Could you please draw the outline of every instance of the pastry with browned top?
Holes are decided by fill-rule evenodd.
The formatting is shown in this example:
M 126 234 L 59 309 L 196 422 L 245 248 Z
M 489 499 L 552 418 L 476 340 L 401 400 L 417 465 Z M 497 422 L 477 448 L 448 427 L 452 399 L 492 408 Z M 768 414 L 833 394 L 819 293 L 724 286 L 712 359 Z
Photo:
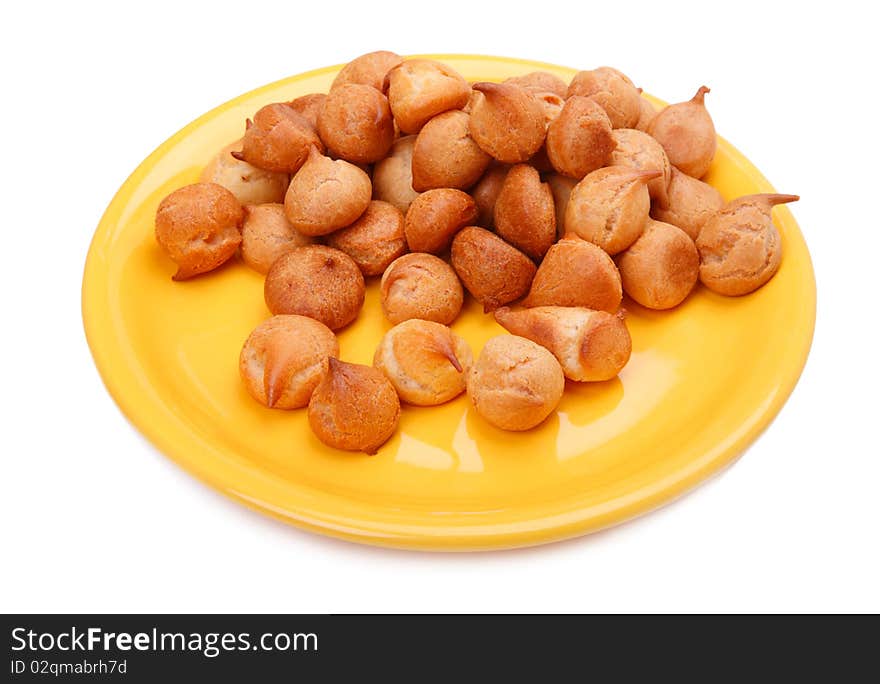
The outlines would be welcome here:
M 363 275 L 355 262 L 343 252 L 323 245 L 312 245 L 298 248 L 279 257 L 272 265 L 266 277 L 264 288 L 265 301 L 272 314 L 297 314 L 310 317 L 322 322 L 333 331 L 342 328 L 356 318 L 364 302 L 365 286 Z
M 230 191 L 216 183 L 197 183 L 182 187 L 165 197 L 158 206 L 155 221 L 155 236 L 160 246 L 177 265 L 177 272 L 171 277 L 175 280 L 184 280 L 215 269 L 234 255 L 241 241 L 240 228 L 244 214 L 242 206 Z
M 410 135 L 398 139 L 393 145 L 388 155 L 373 166 L 372 183 L 373 198 L 391 203 L 405 214 L 412 202 L 420 193 L 413 189 L 412 162 L 414 147 L 416 136 Z
M 290 179 L 288 173 L 268 171 L 254 166 L 243 160 L 236 158 L 232 153 L 241 149 L 242 141 L 240 140 L 223 148 L 201 172 L 200 182 L 218 184 L 229 190 L 242 205 L 284 202 L 283 201 Z
M 565 215 L 566 229 L 599 246 L 611 255 L 617 254 L 631 245 L 641 234 L 648 217 L 650 208 L 650 198 L 646 185 L 649 181 L 662 175 L 660 170 L 640 170 L 619 166 L 611 166 L 599 169 L 587 175 L 571 192 Z
M 267 407 L 282 409 L 296 409 L 307 405 L 313 391 L 328 368 L 328 357 L 338 357 L 339 351 L 338 341 L 332 331 L 321 323 L 311 318 L 297 315 L 276 315 L 263 322 L 249 335 L 241 351 L 239 361 L 239 372 L 248 393 L 257 401 Z
M 283 254 L 296 248 L 314 243 L 314 239 L 298 232 L 287 219 L 282 204 L 272 203 L 271 204 L 249 205 L 244 206 L 245 216 L 242 228 L 241 256 L 246 264 L 260 273 L 267 273 L 272 264 Z
M 369 366 L 348 363 L 329 357 L 328 370 L 314 391 L 309 402 L 308 413 L 309 424 L 315 435 L 325 444 L 334 448 L 373 454 L 393 435 L 400 418 L 400 402 L 395 388 L 382 372 Z
M 394 385 L 401 400 L 410 404 L 422 406 L 431 406 L 445 403 L 465 391 L 466 374 L 473 362 L 471 350 L 465 341 L 446 326 L 435 322 L 417 319 L 410 319 L 395 326 L 384 335 L 377 348 L 374 357 L 374 366 L 382 371 Z
M 604 381 L 615 377 L 627 363 L 631 355 L 632 345 L 622 312 L 615 314 L 578 307 L 545 306 L 527 309 L 515 310 L 504 307 L 495 312 L 496 321 L 511 333 L 527 338 L 548 349 L 558 360 L 566 377 L 576 381 Z
M 637 241 L 617 257 L 617 261 L 624 291 L 639 304 L 652 309 L 669 309 L 681 303 L 693 289 L 699 277 L 699 255 L 693 241 L 685 232 L 670 224 L 649 219 L 643 233 Z
M 433 117 L 445 111 L 462 108 L 467 104 L 471 91 L 470 87 L 463 77 L 450 67 L 437 61 L 426 59 L 410 59 L 404 61 L 389 71 L 386 77 L 388 99 L 395 119 L 401 131 L 406 134 L 415 134 Z
M 651 122 L 647 130 L 663 147 L 671 164 L 683 172 L 695 178 L 700 178 L 707 173 L 714 158 L 717 146 L 717 139 L 713 121 L 705 106 L 704 95 L 710 92 L 709 88 L 702 86 L 690 101 L 669 105 L 658 113 Z
M 657 220 L 672 224 L 684 231 L 694 240 L 696 240 L 704 224 L 724 206 L 724 201 L 718 190 L 706 183 L 681 172 L 673 166 L 669 185 L 667 191 L 667 203 L 665 207 L 657 203 L 651 207 L 651 217 Z
M 438 115 L 429 120 L 418 133 L 413 151 L 412 164 L 412 188 L 417 191 L 423 191 L 435 188 L 448 188 L 467 189 L 477 182 L 490 163 L 491 157 L 476 144 L 469 134 L 469 115 L 459 110 L 451 110 Z
M 578 96 L 572 96 L 565 103 L 558 117 L 550 123 L 547 132 L 546 149 L 549 160 L 555 170 L 564 175 L 579 179 L 609 163 L 615 144 L 612 132 L 611 120 L 599 104 L 589 98 Z
M 310 150 L 307 160 L 293 177 L 285 197 L 285 211 L 288 219 L 297 230 L 305 235 L 316 236 L 325 235 L 351 224 L 363 214 L 370 202 L 372 191 L 370 177 L 360 168 L 344 160 L 333 160 L 321 153 L 314 145 Z
M 241 152 L 233 152 L 233 156 L 257 167 L 271 171 L 287 173 L 295 173 L 305 161 L 312 146 L 316 146 L 323 152 L 323 146 L 313 125 L 302 115 L 298 113 L 286 103 L 273 103 L 262 108 L 254 115 L 253 120 L 247 120 Z
M 473 223 L 477 216 L 475 203 L 468 194 L 460 190 L 449 188 L 439 188 L 423 192 L 411 203 L 405 217 L 404 229 L 409 249 L 414 252 L 440 253 L 448 248 L 455 234 L 463 227 Z
M 478 414 L 497 427 L 505 430 L 520 431 L 531 429 L 545 420 L 557 407 L 564 391 L 565 381 L 561 366 L 551 352 L 528 339 L 514 335 L 499 335 L 488 340 L 468 374 L 467 392 Z
M 350 83 L 334 87 L 324 101 L 317 117 L 317 130 L 330 155 L 358 164 L 369 164 L 384 158 L 392 145 L 395 133 L 391 110 L 386 97 L 377 89 L 368 85 Z
M 390 70 L 399 65 L 404 60 L 401 56 L 393 52 L 384 50 L 367 53 L 352 60 L 341 69 L 335 78 L 331 86 L 331 90 L 339 86 L 352 83 L 367 85 L 382 91 L 386 76 Z
M 347 253 L 359 267 L 365 276 L 381 275 L 394 260 L 406 253 L 407 247 L 404 230 L 404 215 L 394 205 L 378 200 L 372 200 L 362 215 L 352 224 L 327 236 L 326 244 Z
M 543 145 L 546 133 L 545 109 L 532 92 L 512 84 L 480 82 L 473 85 L 473 89 L 477 94 L 471 104 L 469 128 L 470 135 L 484 151 L 500 162 L 512 164 L 524 162 L 534 155 Z
M 384 273 L 380 283 L 381 305 L 386 318 L 394 324 L 414 318 L 449 324 L 459 315 L 463 302 L 463 290 L 458 278 L 452 268 L 442 259 L 427 253 L 412 253 L 400 257 L 391 263 Z
M 494 225 L 498 235 L 533 259 L 541 259 L 556 239 L 556 219 L 553 195 L 547 183 L 542 183 L 538 171 L 528 164 L 517 164 L 510 169 L 504 180 L 494 206 Z
M 484 311 L 488 312 L 518 299 L 526 293 L 535 275 L 536 268 L 533 262 L 524 254 L 493 233 L 475 226 L 469 226 L 460 231 L 453 240 L 451 252 L 452 265 L 465 287 L 484 306 Z
M 710 289 L 720 294 L 734 296 L 747 294 L 761 287 L 775 275 L 781 263 L 782 247 L 779 231 L 772 222 L 771 211 L 774 206 L 799 200 L 799 196 L 783 194 L 756 194 L 738 198 L 728 203 L 707 222 L 701 231 L 696 243 L 700 257 L 700 281 Z
M 577 73 L 569 85 L 566 97 L 583 96 L 592 99 L 605 110 L 614 128 L 633 128 L 639 120 L 641 109 L 639 91 L 628 77 L 617 69 L 608 66 Z

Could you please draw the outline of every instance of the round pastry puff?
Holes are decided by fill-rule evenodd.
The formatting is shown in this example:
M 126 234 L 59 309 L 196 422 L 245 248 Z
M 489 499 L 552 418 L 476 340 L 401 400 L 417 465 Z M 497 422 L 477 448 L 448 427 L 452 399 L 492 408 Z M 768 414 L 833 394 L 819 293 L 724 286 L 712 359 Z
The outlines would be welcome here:
M 407 403 L 420 406 L 433 406 L 447 402 L 466 390 L 466 374 L 473 362 L 472 353 L 467 343 L 446 326 L 430 321 L 418 319 L 410 319 L 395 326 L 384 335 L 377 348 L 374 357 L 374 366 L 382 371 L 393 384 L 401 400 Z
M 314 319 L 298 315 L 276 315 L 259 324 L 246 340 L 240 354 L 239 363 L 240 376 L 249 394 L 264 406 L 281 409 L 294 409 L 306 406 L 315 388 L 327 370 L 329 357 L 339 357 L 339 344 L 331 329 Z
M 555 410 L 564 393 L 565 379 L 560 364 L 550 351 L 525 337 L 504 334 L 489 339 L 468 374 L 467 391 L 478 414 L 497 427 L 505 430 L 520 431 L 531 429 L 541 423 Z

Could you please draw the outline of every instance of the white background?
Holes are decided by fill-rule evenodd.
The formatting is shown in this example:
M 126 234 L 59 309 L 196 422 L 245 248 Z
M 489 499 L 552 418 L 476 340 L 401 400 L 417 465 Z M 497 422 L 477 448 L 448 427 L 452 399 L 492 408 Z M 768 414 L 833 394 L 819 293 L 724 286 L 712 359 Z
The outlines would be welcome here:
M 6 252 L 2 267 L 3 324 L 0 611 L 879 611 L 880 450 L 878 446 L 878 216 L 877 37 L 861 3 L 734 3 L 725 11 L 707 2 L 596 3 L 469 3 L 289 2 L 258 8 L 258 3 L 7 3 L 2 11 L 2 231 Z M 753 160 L 781 192 L 800 193 L 802 201 L 792 206 L 813 254 L 819 293 L 818 320 L 812 354 L 799 385 L 775 423 L 732 469 L 678 502 L 652 515 L 591 537 L 522 551 L 465 555 L 422 554 L 361 547 L 298 531 L 244 509 L 192 479 L 148 444 L 117 410 L 96 373 L 82 331 L 79 296 L 83 263 L 93 230 L 118 186 L 149 152 L 186 123 L 216 105 L 258 85 L 380 48 L 406 53 L 459 52 L 518 56 L 586 68 L 614 64 L 655 95 L 674 101 L 688 98 L 702 82 L 713 87 L 708 102 L 718 130 Z

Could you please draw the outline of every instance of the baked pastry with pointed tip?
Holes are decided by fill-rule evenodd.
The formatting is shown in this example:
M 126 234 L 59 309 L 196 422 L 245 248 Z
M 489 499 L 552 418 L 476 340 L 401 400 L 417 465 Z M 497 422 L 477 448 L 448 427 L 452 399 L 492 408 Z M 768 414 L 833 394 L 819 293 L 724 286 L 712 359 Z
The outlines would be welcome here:
M 495 83 L 481 82 L 473 85 L 473 90 L 479 93 L 471 104 L 469 129 L 471 137 L 484 151 L 500 162 L 511 164 L 525 162 L 541 148 L 546 135 L 545 113 L 542 105 L 530 91 L 508 83 Z
M 305 118 L 316 131 L 318 124 L 318 116 L 323 105 L 326 100 L 327 95 L 323 93 L 311 93 L 296 98 L 286 103 L 290 107 L 296 112 Z
M 382 372 L 369 366 L 348 363 L 329 357 L 327 370 L 309 400 L 308 415 L 310 427 L 319 440 L 331 447 L 344 450 L 359 451 L 372 455 L 392 436 L 398 425 L 400 413 L 400 403 L 394 387 Z
M 771 211 L 774 206 L 799 200 L 798 195 L 774 194 L 750 195 L 738 198 L 728 203 L 706 222 L 696 242 L 700 257 L 700 281 L 710 289 L 720 294 L 734 296 L 747 294 L 761 287 L 773 277 L 780 266 L 782 255 L 781 236 L 772 221 Z
M 345 252 L 353 259 L 365 276 L 380 276 L 394 260 L 406 253 L 407 247 L 404 231 L 404 216 L 396 207 L 386 202 L 373 200 L 362 215 L 354 223 L 327 236 L 326 241 L 327 245 Z
M 718 190 L 706 183 L 681 172 L 673 166 L 671 170 L 670 182 L 667 191 L 667 206 L 662 206 L 658 203 L 652 204 L 651 218 L 674 225 L 687 233 L 692 240 L 696 240 L 703 226 L 713 216 L 724 206 L 724 201 Z
M 649 181 L 662 175 L 660 170 L 640 170 L 618 166 L 611 166 L 599 169 L 589 174 L 572 190 L 566 210 L 565 219 L 566 230 L 575 232 L 578 236 L 599 246 L 611 255 L 617 254 L 631 245 L 642 234 L 650 209 L 650 198 L 646 185 Z
M 417 319 L 410 319 L 395 326 L 384 335 L 375 352 L 373 364 L 389 378 L 403 402 L 420 406 L 433 406 L 447 402 L 465 391 L 466 374 L 473 362 L 471 350 L 465 341 L 446 326 L 435 322 Z
M 460 110 L 451 110 L 438 115 L 429 120 L 418 133 L 413 151 L 412 164 L 412 188 L 419 192 L 436 188 L 454 188 L 464 190 L 475 184 L 491 162 L 491 157 L 476 144 L 469 134 L 469 115 Z
M 559 362 L 547 349 L 523 337 L 512 335 L 499 335 L 488 340 L 468 374 L 467 392 L 478 414 L 497 427 L 505 430 L 520 431 L 531 429 L 545 420 L 557 407 L 564 391 L 565 381 Z
M 372 191 L 370 178 L 362 169 L 344 160 L 333 160 L 322 154 L 317 146 L 312 146 L 306 161 L 292 179 L 284 200 L 286 214 L 293 227 L 305 235 L 314 236 L 325 235 L 351 224 L 363 214 L 370 202 Z
M 312 244 L 315 240 L 298 232 L 287 219 L 282 204 L 273 203 L 271 204 L 249 205 L 244 206 L 244 219 L 241 232 L 242 238 L 240 248 L 242 259 L 248 266 L 261 273 L 266 274 L 274 262 L 283 254 L 296 248 Z
M 649 219 L 643 233 L 636 242 L 618 256 L 617 260 L 624 291 L 636 302 L 648 308 L 658 310 L 673 308 L 682 302 L 692 291 L 699 277 L 699 255 L 693 241 L 685 232 L 670 224 Z
M 426 59 L 410 59 L 404 61 L 389 71 L 385 80 L 389 102 L 395 119 L 401 131 L 406 134 L 415 134 L 433 117 L 443 112 L 464 107 L 467 103 L 471 93 L 471 88 L 463 77 L 450 67 L 437 61 Z
M 437 254 L 448 248 L 456 232 L 475 221 L 477 213 L 474 201 L 468 194 L 460 190 L 449 188 L 438 188 L 423 192 L 411 203 L 405 217 L 404 229 L 407 243 L 411 251 Z
M 404 59 L 394 52 L 381 50 L 367 53 L 356 58 L 345 65 L 336 76 L 331 86 L 331 90 L 345 84 L 361 84 L 370 86 L 382 91 L 386 76 L 390 70 L 399 65 Z
M 530 339 L 550 351 L 559 362 L 566 377 L 576 381 L 605 381 L 617 376 L 630 358 L 632 347 L 631 339 L 621 312 L 615 314 L 578 307 L 545 306 L 518 310 L 503 307 L 495 311 L 496 321 L 511 333 Z
M 538 171 L 528 164 L 519 164 L 512 167 L 506 175 L 494 206 L 494 224 L 498 235 L 533 259 L 541 259 L 556 240 L 556 219 L 553 195 L 547 183 L 542 183 Z
M 458 278 L 450 265 L 434 255 L 423 253 L 412 253 L 400 257 L 390 264 L 383 275 L 380 283 L 381 305 L 386 318 L 394 324 L 410 319 L 422 319 L 449 325 L 458 315 L 463 305 L 463 290 Z
M 252 204 L 278 203 L 283 201 L 289 182 L 289 174 L 269 171 L 257 167 L 235 157 L 232 153 L 241 149 L 243 141 L 239 140 L 223 148 L 202 171 L 199 180 L 203 183 L 215 183 L 228 189 L 242 205 Z
M 155 217 L 155 236 L 159 245 L 178 266 L 172 280 L 184 280 L 212 270 L 223 264 L 234 255 L 241 241 L 240 228 L 244 215 L 242 206 L 230 191 L 216 183 L 197 183 L 182 187 L 166 196 L 160 203 Z
M 364 278 L 356 263 L 346 254 L 336 249 L 317 244 L 298 248 L 284 254 L 273 263 L 267 274 L 264 286 L 264 295 L 267 306 L 273 314 L 297 314 L 313 318 L 323 323 L 332 330 L 340 329 L 355 319 L 363 305 L 365 294 Z
M 704 97 L 711 90 L 702 85 L 690 101 L 670 105 L 659 112 L 649 125 L 647 132 L 657 140 L 663 147 L 671 164 L 683 172 L 695 178 L 700 178 L 707 173 L 714 158 L 717 146 L 717 139 L 713 121 L 705 106 Z
M 612 313 L 618 310 L 622 297 L 622 287 L 619 273 L 612 259 L 599 247 L 580 238 L 575 233 L 568 233 L 549 249 L 535 275 L 528 294 L 522 304 L 527 307 L 548 306 L 578 306 Z
M 557 172 L 573 178 L 579 179 L 609 163 L 615 146 L 611 121 L 601 106 L 592 99 L 579 96 L 572 96 L 565 103 L 558 117 L 548 125 L 546 148 L 549 161 Z
M 420 193 L 413 189 L 412 161 L 416 136 L 410 135 L 398 139 L 393 145 L 388 156 L 376 163 L 373 169 L 372 180 L 373 199 L 389 202 L 405 214 L 408 210 L 411 203 Z
M 635 129 L 615 129 L 612 134 L 615 142 L 615 147 L 610 156 L 610 164 L 628 167 L 639 170 L 660 170 L 662 175 L 648 181 L 647 186 L 650 198 L 658 206 L 666 206 L 668 202 L 668 189 L 671 179 L 672 167 L 662 146 L 652 137 L 646 133 Z
M 245 133 L 242 139 L 242 152 L 232 152 L 233 156 L 254 166 L 271 171 L 291 174 L 296 172 L 305 161 L 312 146 L 318 147 L 319 151 L 323 151 L 323 146 L 315 129 L 309 121 L 286 103 L 273 103 L 263 107 L 254 115 L 253 120 L 247 120 Z
M 317 132 L 331 155 L 356 164 L 369 164 L 384 158 L 390 149 L 395 135 L 392 113 L 386 97 L 377 89 L 368 85 L 349 83 L 334 87 L 324 101 L 318 115 Z
M 453 240 L 451 252 L 452 265 L 464 285 L 474 298 L 483 305 L 484 311 L 488 312 L 522 297 L 528 290 L 536 271 L 534 263 L 524 254 L 493 233 L 475 226 L 470 226 L 461 230 Z
M 321 323 L 311 318 L 297 315 L 277 315 L 268 319 L 255 328 L 244 343 L 239 360 L 239 372 L 247 391 L 256 401 L 270 408 L 294 409 L 306 406 L 314 389 L 327 370 L 329 357 L 338 357 L 339 351 L 338 341 L 332 331 Z
M 641 110 L 639 91 L 625 74 L 611 67 L 600 67 L 593 70 L 579 72 L 572 80 L 568 88 L 567 97 L 580 96 L 591 98 L 605 110 L 614 128 L 633 128 L 638 121 Z

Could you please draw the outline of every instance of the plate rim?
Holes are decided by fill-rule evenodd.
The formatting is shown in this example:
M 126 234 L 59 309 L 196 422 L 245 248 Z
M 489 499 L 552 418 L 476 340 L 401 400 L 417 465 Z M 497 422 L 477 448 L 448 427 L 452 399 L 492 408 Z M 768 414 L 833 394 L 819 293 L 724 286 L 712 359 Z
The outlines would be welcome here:
M 339 71 L 342 63 L 298 73 L 247 91 L 207 111 L 167 138 L 133 170 L 116 192 L 101 217 L 90 242 L 84 268 L 81 290 L 81 312 L 87 343 L 102 382 L 125 418 L 161 453 L 206 484 L 250 508 L 306 530 L 364 544 L 400 548 L 439 551 L 471 551 L 531 546 L 580 536 L 621 524 L 671 502 L 732 465 L 771 424 L 793 391 L 805 367 L 814 338 L 816 314 L 816 276 L 804 235 L 793 215 L 791 220 L 803 244 L 810 286 L 805 294 L 807 333 L 800 338 L 798 354 L 792 354 L 774 394 L 742 434 L 687 464 L 672 482 L 652 482 L 628 493 L 626 502 L 617 501 L 604 512 L 595 512 L 595 504 L 570 511 L 566 515 L 552 514 L 530 519 L 529 526 L 520 521 L 506 521 L 482 526 L 390 525 L 379 520 L 341 519 L 307 506 L 281 508 L 248 493 L 246 486 L 237 486 L 229 481 L 230 466 L 203 468 L 203 459 L 187 453 L 186 442 L 203 451 L 205 446 L 192 439 L 192 434 L 175 427 L 173 438 L 167 424 L 152 420 L 157 408 L 131 398 L 130 384 L 142 384 L 124 360 L 125 355 L 109 319 L 109 308 L 94 304 L 109 285 L 108 271 L 102 267 L 101 240 L 109 235 L 113 218 L 127 203 L 140 181 L 166 152 L 193 130 L 244 100 L 308 77 Z M 488 60 L 512 63 L 533 69 L 550 68 L 573 71 L 577 69 L 534 60 L 479 54 L 422 54 L 407 56 L 443 60 Z M 728 148 L 732 158 L 767 192 L 774 192 L 773 186 L 745 155 L 719 135 L 719 145 Z M 287 483 L 295 490 L 303 488 L 296 483 Z

